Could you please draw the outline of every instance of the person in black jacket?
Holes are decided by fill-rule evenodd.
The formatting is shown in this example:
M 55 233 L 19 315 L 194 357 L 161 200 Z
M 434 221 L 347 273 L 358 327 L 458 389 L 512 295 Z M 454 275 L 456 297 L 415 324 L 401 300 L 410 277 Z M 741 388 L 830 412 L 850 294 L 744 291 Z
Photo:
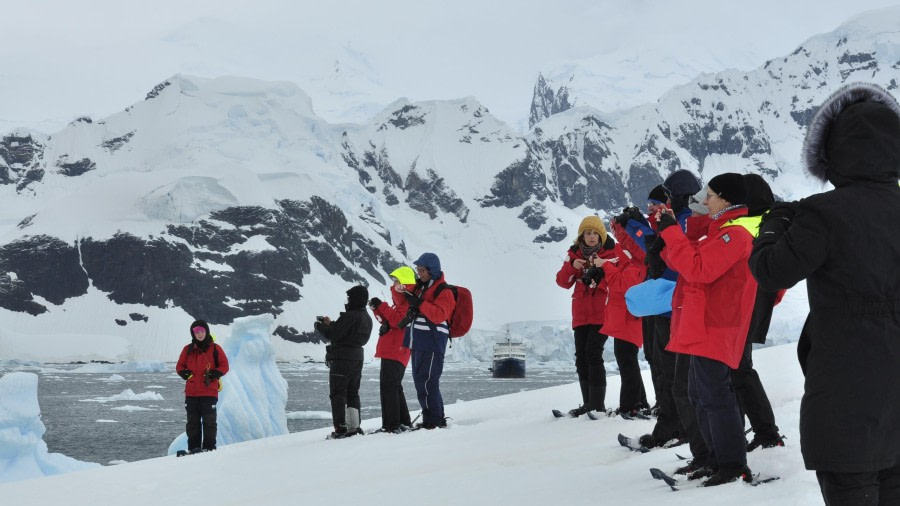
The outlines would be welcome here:
M 770 402 L 757 372 L 753 367 L 752 354 L 752 344 L 765 344 L 774 308 L 779 295 L 779 290 L 767 290 L 757 285 L 755 301 L 743 354 L 738 368 L 731 370 L 731 381 L 741 409 L 742 415 L 746 415 L 754 434 L 753 438 L 747 445 L 747 452 L 760 448 L 770 448 L 784 445 L 783 439 L 775 422 L 775 417 Z M 759 174 L 744 174 L 743 178 L 748 191 L 748 214 L 746 219 L 761 220 L 775 202 L 774 194 L 767 182 Z
M 360 403 L 359 392 L 364 354 L 363 347 L 369 340 L 373 326 L 372 319 L 366 310 L 366 306 L 369 299 L 366 287 L 359 285 L 347 290 L 348 301 L 345 306 L 346 311 L 341 313 L 337 321 L 332 321 L 328 316 L 316 318 L 315 329 L 332 343 L 326 347 L 326 363 L 329 367 L 329 385 L 334 431 L 328 438 L 337 439 L 363 433 L 360 427 Z
M 897 220 L 900 215 L 900 104 L 886 90 L 871 84 L 854 83 L 837 90 L 820 108 L 809 126 L 804 146 L 804 164 L 813 177 L 834 184 L 834 189 L 795 202 L 775 204 L 762 224 L 749 263 L 760 286 L 770 290 L 788 288 L 805 278 L 810 308 L 796 349 L 805 380 L 800 412 L 801 450 L 807 469 L 814 470 L 827 505 L 900 505 L 900 296 L 900 235 Z

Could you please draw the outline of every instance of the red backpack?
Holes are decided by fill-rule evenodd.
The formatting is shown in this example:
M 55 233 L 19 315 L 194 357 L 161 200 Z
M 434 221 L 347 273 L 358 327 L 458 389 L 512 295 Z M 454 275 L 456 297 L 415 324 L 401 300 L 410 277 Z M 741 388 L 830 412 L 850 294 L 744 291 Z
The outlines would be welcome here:
M 473 319 L 473 305 L 472 296 L 470 290 L 464 287 L 443 283 L 436 288 L 434 297 L 436 298 L 444 288 L 450 289 L 456 302 L 452 314 L 448 320 L 449 326 L 449 336 L 452 338 L 458 338 L 463 336 L 470 330 Z

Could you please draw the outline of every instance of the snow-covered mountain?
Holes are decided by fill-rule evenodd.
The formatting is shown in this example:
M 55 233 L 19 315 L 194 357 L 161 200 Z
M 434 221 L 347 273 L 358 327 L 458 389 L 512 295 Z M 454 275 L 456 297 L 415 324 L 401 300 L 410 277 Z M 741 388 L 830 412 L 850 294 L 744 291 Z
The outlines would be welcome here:
M 476 306 L 474 340 L 454 349 L 464 358 L 487 343 L 510 322 L 567 320 L 569 296 L 552 281 L 581 217 L 599 211 L 604 217 L 630 203 L 642 205 L 649 190 L 673 170 L 687 167 L 707 179 L 723 171 L 761 172 L 780 198 L 796 199 L 821 189 L 802 174 L 798 157 L 805 127 L 823 97 L 845 82 L 866 79 L 896 91 L 900 77 L 900 7 L 854 19 L 833 32 L 807 40 L 791 54 L 749 72 L 730 71 L 702 75 L 665 93 L 655 102 L 609 113 L 588 106 L 568 107 L 545 86 L 540 97 L 548 111 L 525 137 L 494 117 L 474 98 L 424 102 L 398 100 L 363 124 L 331 124 L 316 114 L 308 96 L 294 84 L 232 77 L 206 79 L 177 74 L 154 87 L 143 100 L 108 118 L 80 118 L 52 136 L 20 129 L 0 139 L 0 196 L 6 204 L 0 212 L 0 350 L 40 350 L 42 335 L 70 341 L 90 334 L 108 346 L 84 351 L 84 356 L 121 360 L 172 359 L 187 338 L 186 327 L 193 318 L 205 318 L 221 333 L 237 317 L 271 313 L 279 358 L 321 357 L 324 352 L 311 324 L 315 315 L 337 315 L 351 284 L 366 283 L 372 295 L 387 299 L 386 273 L 428 251 L 439 253 L 448 281 L 472 288 Z M 547 334 L 539 325 L 521 325 L 535 335 Z M 779 327 L 794 333 L 800 322 Z

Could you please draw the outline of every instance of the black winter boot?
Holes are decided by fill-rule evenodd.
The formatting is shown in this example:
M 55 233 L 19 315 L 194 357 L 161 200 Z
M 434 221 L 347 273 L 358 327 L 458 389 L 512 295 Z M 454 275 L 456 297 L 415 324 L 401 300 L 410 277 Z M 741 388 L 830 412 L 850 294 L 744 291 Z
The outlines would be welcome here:
M 721 468 L 711 477 L 702 484 L 705 487 L 715 486 L 735 481 L 739 478 L 748 483 L 753 479 L 751 470 L 746 465 L 735 468 Z
M 606 385 L 591 387 L 590 392 L 588 407 L 591 410 L 606 413 L 605 402 Z

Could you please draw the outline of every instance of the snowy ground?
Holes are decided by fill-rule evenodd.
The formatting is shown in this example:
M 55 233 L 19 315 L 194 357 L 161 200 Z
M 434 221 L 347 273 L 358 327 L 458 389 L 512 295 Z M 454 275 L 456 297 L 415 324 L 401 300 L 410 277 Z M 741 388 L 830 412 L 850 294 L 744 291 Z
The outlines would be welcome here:
M 755 471 L 782 476 L 780 481 L 756 487 L 737 483 L 709 489 L 686 488 L 675 493 L 648 474 L 652 466 L 671 472 L 679 463 L 675 454 L 687 455 L 686 446 L 640 454 L 627 451 L 616 443 L 617 434 L 639 435 L 649 431 L 652 422 L 609 419 L 593 422 L 586 419 L 552 419 L 551 408 L 573 408 L 579 395 L 574 384 L 447 406 L 447 414 L 453 418 L 450 429 L 396 435 L 376 435 L 326 442 L 327 430 L 309 431 L 225 446 L 216 452 L 183 458 L 167 457 L 0 485 L 0 496 L 5 504 L 109 505 L 126 501 L 129 506 L 188 503 L 198 501 L 223 505 L 349 504 L 485 504 L 500 501 L 521 505 L 610 503 L 670 506 L 708 504 L 800 505 L 823 503 L 813 473 L 804 469 L 799 450 L 798 415 L 803 382 L 793 343 L 757 351 L 754 360 L 770 395 L 787 447 L 749 453 L 749 466 Z M 610 377 L 608 402 L 619 388 L 618 377 Z M 379 427 L 380 420 L 368 420 L 362 424 L 367 430 Z

